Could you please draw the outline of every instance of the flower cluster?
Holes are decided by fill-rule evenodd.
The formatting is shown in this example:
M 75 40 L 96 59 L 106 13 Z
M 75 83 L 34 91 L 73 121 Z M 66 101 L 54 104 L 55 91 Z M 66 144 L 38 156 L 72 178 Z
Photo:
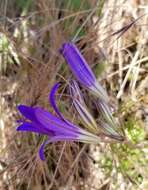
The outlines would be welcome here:
M 105 132 L 105 134 L 117 140 L 122 141 L 124 140 L 124 135 L 121 129 L 112 114 L 112 112 L 109 103 L 109 98 L 106 91 L 105 91 L 101 85 L 97 80 L 93 72 L 82 55 L 79 51 L 78 49 L 73 43 L 69 42 L 70 43 L 65 43 L 60 50 L 60 51 L 68 64 L 73 74 L 82 86 L 95 96 L 96 103 L 101 117 L 99 119 L 98 125 L 96 123 L 95 121 L 89 112 L 83 100 L 81 93 L 77 93 L 80 91 L 77 84 L 73 82 L 71 90 L 71 94 L 74 100 L 74 104 L 81 117 L 84 121 L 86 126 L 90 125 L 88 129 L 92 128 L 96 131 L 97 128 L 98 130 L 98 126 Z M 79 97 L 80 98 L 75 98 L 75 97 Z
M 109 106 L 109 98 L 106 92 L 97 80 L 91 69 L 88 65 L 76 46 L 72 43 L 68 42 L 63 45 L 60 51 L 63 56 L 68 64 L 72 72 L 79 83 L 72 79 L 69 83 L 69 90 L 74 106 L 78 113 L 83 124 L 86 129 L 81 128 L 65 118 L 60 112 L 56 103 L 56 96 L 55 96 L 60 84 L 56 83 L 51 90 L 49 97 L 49 101 L 56 114 L 55 115 L 39 107 L 31 107 L 24 105 L 19 105 L 18 108 L 19 112 L 26 118 L 21 120 L 20 119 L 21 124 L 17 127 L 17 131 L 21 131 L 32 132 L 43 135 L 46 135 L 48 138 L 41 146 L 39 150 L 39 155 L 42 161 L 45 159 L 44 154 L 44 148 L 48 143 L 60 141 L 74 141 L 88 143 L 100 143 L 102 139 L 100 134 L 102 134 L 119 141 L 124 141 L 124 136 L 121 131 L 112 114 L 111 110 Z M 91 113 L 88 109 L 83 97 L 83 95 L 80 89 L 79 84 L 86 88 L 89 92 L 93 94 L 97 103 L 100 112 L 100 116 L 97 122 Z

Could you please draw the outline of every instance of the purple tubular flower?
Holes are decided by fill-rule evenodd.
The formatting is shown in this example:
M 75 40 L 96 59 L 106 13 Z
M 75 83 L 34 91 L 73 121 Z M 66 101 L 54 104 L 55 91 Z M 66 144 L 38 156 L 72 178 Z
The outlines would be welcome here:
M 43 143 L 40 148 L 39 153 L 40 159 L 43 160 L 45 159 L 44 154 L 44 146 L 51 142 L 64 141 L 75 141 L 89 143 L 99 143 L 101 139 L 97 136 L 77 126 L 64 118 L 62 114 L 59 111 L 55 101 L 55 94 L 58 88 L 59 84 L 58 83 L 52 88 L 50 96 L 51 103 L 54 109 L 58 116 L 58 117 L 54 115 L 47 111 L 46 111 L 39 107 L 31 107 L 23 105 L 18 105 L 18 109 L 20 112 L 25 118 L 25 120 L 21 120 L 21 125 L 17 127 L 17 131 L 21 131 L 32 132 L 39 134 L 48 136 L 48 140 Z
M 65 42 L 60 50 L 60 52 L 63 56 L 67 62 L 69 64 L 70 68 L 75 76 L 83 86 L 90 90 L 90 91 L 98 97 L 102 99 L 107 102 L 109 101 L 109 100 L 108 96 L 106 92 L 96 79 L 96 78 L 90 67 L 88 65 L 86 61 L 78 49 L 73 43 L 69 42 L 66 43 Z

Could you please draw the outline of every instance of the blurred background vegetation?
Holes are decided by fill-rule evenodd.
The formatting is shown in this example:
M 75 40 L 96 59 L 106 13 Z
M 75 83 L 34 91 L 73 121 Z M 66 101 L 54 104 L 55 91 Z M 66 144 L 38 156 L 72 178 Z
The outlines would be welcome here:
M 148 100 L 148 6 L 146 0 L 101 0 L 99 1 L 93 0 L 2 0 L 0 2 L 0 177 L 0 189 L 7 190 L 77 190 L 148 190 L 148 185 Z M 99 145 L 84 145 L 80 143 L 68 143 L 62 142 L 50 145 L 46 147 L 46 162 L 42 162 L 38 157 L 38 147 L 44 139 L 34 134 L 16 133 L 16 120 L 20 118 L 15 107 L 19 104 L 38 105 L 46 108 L 51 111 L 48 102 L 48 94 L 52 85 L 57 81 L 61 81 L 63 89 L 63 96 L 59 103 L 60 109 L 64 115 L 75 123 L 81 124 L 66 95 L 67 91 L 65 90 L 66 82 L 71 74 L 63 58 L 59 55 L 58 51 L 63 42 L 72 40 L 73 38 L 95 73 L 97 78 L 107 90 L 111 99 L 111 103 L 115 110 L 115 115 L 121 122 L 126 135 L 133 144 L 133 146 L 122 144 L 108 144 L 102 143 Z M 93 109 L 90 97 L 86 103 Z

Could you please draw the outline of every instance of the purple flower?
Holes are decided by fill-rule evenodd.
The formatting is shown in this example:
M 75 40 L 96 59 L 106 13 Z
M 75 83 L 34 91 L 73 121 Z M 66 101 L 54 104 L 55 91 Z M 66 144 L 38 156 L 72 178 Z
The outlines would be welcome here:
M 39 153 L 41 160 L 45 160 L 44 153 L 44 146 L 51 142 L 64 141 L 75 141 L 89 143 L 99 143 L 101 139 L 97 136 L 77 126 L 64 118 L 62 114 L 60 112 L 56 104 L 55 98 L 55 94 L 59 86 L 58 82 L 52 89 L 49 97 L 51 104 L 55 111 L 58 116 L 56 116 L 45 110 L 39 107 L 31 107 L 23 105 L 18 105 L 18 109 L 20 112 L 25 118 L 25 120 L 21 119 L 21 125 L 17 127 L 17 131 L 21 131 L 32 132 L 39 134 L 48 136 L 48 140 L 43 143 L 40 148 Z
M 75 76 L 83 86 L 90 90 L 90 91 L 98 97 L 102 99 L 107 102 L 109 101 L 109 100 L 108 96 L 106 92 L 96 79 L 96 78 L 90 67 L 88 65 L 86 61 L 78 49 L 73 43 L 69 42 L 66 43 L 65 42 L 60 50 L 61 53 L 67 62 L 69 64 L 70 68 Z

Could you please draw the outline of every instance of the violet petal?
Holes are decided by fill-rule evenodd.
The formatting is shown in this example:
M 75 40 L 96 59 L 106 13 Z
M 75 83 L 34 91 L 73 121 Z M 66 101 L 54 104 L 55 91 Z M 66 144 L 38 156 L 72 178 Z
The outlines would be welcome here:
M 32 121 L 36 121 L 36 118 L 34 114 L 34 108 L 24 105 L 20 105 L 17 107 L 21 114 L 28 119 Z
M 52 88 L 49 96 L 49 100 L 52 106 L 56 113 L 64 122 L 64 123 L 68 123 L 66 124 L 71 128 L 73 128 L 73 124 L 64 118 L 64 117 L 60 112 L 56 103 L 56 96 L 55 95 L 58 89 L 60 84 L 58 83 L 56 83 Z
M 56 103 L 56 99 L 55 101 L 56 98 L 55 95 L 60 85 L 61 84 L 57 83 L 52 87 L 49 97 L 49 98 L 51 105 L 55 111 L 58 116 L 64 120 L 65 120 L 63 116 L 60 112 Z
M 45 111 L 39 108 L 35 110 L 35 113 L 38 120 L 43 126 L 52 131 L 56 133 L 57 134 L 73 135 L 75 137 L 79 134 L 79 130 L 75 127 L 73 125 L 73 128 L 71 129 L 68 124 L 63 122 L 64 121 L 57 120 L 55 120 L 59 118 L 57 118 L 53 119 L 53 115 L 52 115 L 48 112 Z
M 68 43 L 64 43 L 60 51 L 63 55 L 65 59 L 69 65 L 73 73 L 76 77 L 83 85 L 88 87 L 93 85 L 95 83 L 96 79 L 92 71 L 88 65 L 86 61 L 78 49 L 73 43 L 69 42 Z
M 41 134 L 47 134 L 41 129 L 40 129 L 31 123 L 27 122 L 24 122 L 23 124 L 18 127 L 17 126 L 17 131 L 22 131 L 33 132 Z
M 45 142 L 41 144 L 39 151 L 39 156 L 42 161 L 44 161 L 45 160 L 44 149 L 46 145 L 51 141 L 48 140 L 46 141 Z

